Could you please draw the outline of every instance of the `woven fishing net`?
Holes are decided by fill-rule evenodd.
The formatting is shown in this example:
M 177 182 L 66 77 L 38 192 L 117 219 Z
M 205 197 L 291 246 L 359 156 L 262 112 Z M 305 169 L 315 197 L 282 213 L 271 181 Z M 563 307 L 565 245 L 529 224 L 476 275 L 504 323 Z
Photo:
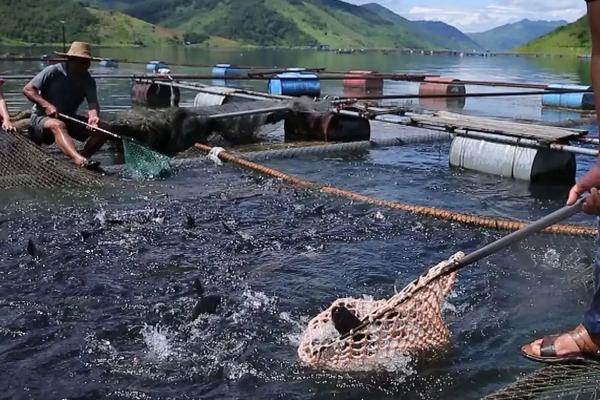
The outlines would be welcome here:
M 253 102 L 231 103 L 218 106 L 191 108 L 173 108 L 162 110 L 134 109 L 110 115 L 108 121 L 108 129 L 116 134 L 134 139 L 145 146 L 164 154 L 172 156 L 187 149 L 197 142 L 222 145 L 224 140 L 230 144 L 256 143 L 258 130 L 265 124 L 277 122 L 283 118 L 286 113 L 271 113 L 214 119 L 214 115 L 281 106 L 282 102 L 270 101 L 255 101 Z
M 152 150 L 128 140 L 123 140 L 124 159 L 127 167 L 133 178 L 142 180 L 147 179 L 152 179 L 168 175 L 171 170 L 171 158 L 158 152 Z
M 75 167 L 69 163 L 58 160 L 49 155 L 41 148 L 19 133 L 10 133 L 0 130 L 0 188 L 5 189 L 19 187 L 42 188 L 49 188 L 65 186 L 76 187 L 97 187 L 103 184 L 99 176 L 84 169 Z
M 427 273 L 411 283 L 400 292 L 386 300 L 373 300 L 349 298 L 338 299 L 327 309 L 310 321 L 299 345 L 298 352 L 301 361 L 313 367 L 342 371 L 363 371 L 383 369 L 409 354 L 428 351 L 443 348 L 449 342 L 449 332 L 441 313 L 442 302 L 456 281 L 456 273 L 443 274 L 445 269 L 465 256 L 460 251 L 447 260 L 431 268 Z M 366 326 L 355 329 L 346 337 L 341 337 L 333 325 L 331 318 L 331 310 L 337 306 L 343 306 L 355 314 Z
M 508 400 L 521 399 L 525 400 L 534 399 L 545 400 L 564 399 L 591 400 L 600 398 L 600 364 L 581 365 L 573 364 L 564 364 L 545 367 L 525 377 L 514 384 L 506 388 L 484 398 L 486 400 Z

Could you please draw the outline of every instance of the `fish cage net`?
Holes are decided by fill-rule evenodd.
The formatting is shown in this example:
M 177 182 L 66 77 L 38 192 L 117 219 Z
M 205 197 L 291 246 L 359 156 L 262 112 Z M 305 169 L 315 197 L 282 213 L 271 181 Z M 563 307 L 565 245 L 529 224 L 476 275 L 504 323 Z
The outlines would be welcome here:
M 327 309 L 310 321 L 302 337 L 298 350 L 300 360 L 312 367 L 341 371 L 367 371 L 386 368 L 408 354 L 415 352 L 423 352 L 442 348 L 449 343 L 449 331 L 442 316 L 442 303 L 456 281 L 456 273 L 444 274 L 445 269 L 465 256 L 460 252 L 433 267 L 424 275 L 410 284 L 390 299 L 377 301 L 373 300 L 350 298 L 338 299 Z M 363 322 L 363 326 L 351 331 L 349 335 L 341 336 L 336 329 L 332 320 L 332 308 L 340 306 L 345 307 Z
M 103 183 L 99 176 L 91 172 L 54 158 L 42 149 L 20 133 L 10 133 L 0 130 L 0 188 L 7 189 L 18 187 L 41 188 L 68 187 L 100 187 Z
M 545 367 L 523 378 L 510 386 L 483 398 L 487 400 L 552 400 L 556 399 L 567 400 L 592 400 L 600 398 L 600 363 L 594 364 L 562 364 Z

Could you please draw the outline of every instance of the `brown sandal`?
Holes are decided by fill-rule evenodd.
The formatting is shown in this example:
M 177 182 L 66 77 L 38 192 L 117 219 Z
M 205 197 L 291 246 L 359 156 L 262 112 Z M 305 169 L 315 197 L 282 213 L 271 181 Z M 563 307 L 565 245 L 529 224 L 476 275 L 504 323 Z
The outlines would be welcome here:
M 539 356 L 532 353 L 531 348 L 531 344 L 526 345 L 521 348 L 521 354 L 525 357 L 531 360 L 548 364 L 571 363 L 600 363 L 600 340 L 594 341 L 583 325 L 580 324 L 573 330 L 568 333 L 579 348 L 579 352 L 570 353 L 562 355 L 557 355 L 555 346 L 555 342 L 560 335 L 555 335 L 545 336 L 542 340 Z

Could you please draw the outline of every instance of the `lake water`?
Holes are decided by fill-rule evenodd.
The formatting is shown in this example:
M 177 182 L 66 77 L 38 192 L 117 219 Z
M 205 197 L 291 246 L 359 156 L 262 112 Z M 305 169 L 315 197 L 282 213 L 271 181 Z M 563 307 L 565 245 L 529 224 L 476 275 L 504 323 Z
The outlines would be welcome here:
M 539 234 L 464 270 L 443 309 L 452 335 L 449 349 L 430 358 L 410 360 L 402 371 L 347 374 L 325 372 L 301 366 L 296 356 L 297 342 L 308 320 L 340 296 L 387 298 L 428 268 L 458 251 L 470 252 L 503 235 L 497 232 L 434 220 L 301 190 L 230 165 L 217 166 L 205 163 L 157 182 L 126 181 L 98 191 L 11 191 L 0 194 L 0 378 L 1 398 L 255 399 L 476 399 L 540 367 L 519 356 L 519 347 L 539 335 L 573 327 L 579 322 L 592 293 L 587 285 L 594 257 L 594 239 Z M 568 187 L 531 188 L 527 183 L 448 167 L 448 143 L 372 149 L 354 154 L 271 161 L 267 165 L 305 178 L 388 199 L 494 216 L 533 220 L 563 205 Z M 108 49 L 98 49 L 98 56 L 199 64 L 229 62 L 241 65 L 322 67 L 332 70 L 364 69 L 439 74 L 460 78 L 545 83 L 589 83 L 589 62 L 568 58 L 429 56 L 373 53 L 348 55 L 286 50 Z M 483 116 L 544 120 L 540 96 L 467 100 L 463 112 Z M 207 292 L 221 294 L 225 301 L 219 314 L 189 321 L 197 297 L 191 285 L 196 278 L 203 282 Z M 103 108 L 113 109 L 130 106 L 128 81 L 98 80 Z M 37 63 L 0 63 L 0 74 L 34 73 L 41 68 Z M 417 93 L 417 84 L 387 81 L 384 94 Z M 23 82 L 7 82 L 10 104 L 26 106 L 17 93 Z M 99 73 L 143 73 L 143 65 L 123 64 L 118 71 L 95 69 Z M 325 81 L 322 94 L 338 95 L 344 92 L 339 82 Z M 578 176 L 594 161 L 578 155 Z M 34 259 L 26 252 L 29 239 L 35 242 L 40 256 Z M 205 72 L 209 69 L 173 67 L 173 73 Z M 573 222 L 595 224 L 593 217 L 578 215 Z M 183 104 L 190 104 L 194 93 L 183 92 Z M 243 84 L 264 91 L 265 82 Z M 469 92 L 491 90 L 469 86 Z M 102 159 L 113 160 L 108 149 Z

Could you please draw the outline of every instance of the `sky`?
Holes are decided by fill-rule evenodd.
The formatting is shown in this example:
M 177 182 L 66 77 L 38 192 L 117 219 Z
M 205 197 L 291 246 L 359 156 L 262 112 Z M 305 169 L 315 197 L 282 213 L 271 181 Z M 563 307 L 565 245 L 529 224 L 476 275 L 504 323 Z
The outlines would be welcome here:
M 429 20 L 442 21 L 454 26 L 465 32 L 481 32 L 508 23 L 516 22 L 526 18 L 533 20 L 565 20 L 572 22 L 584 15 L 586 8 L 584 0 L 343 0 L 355 4 L 378 3 L 388 8 L 398 14 L 410 20 Z

